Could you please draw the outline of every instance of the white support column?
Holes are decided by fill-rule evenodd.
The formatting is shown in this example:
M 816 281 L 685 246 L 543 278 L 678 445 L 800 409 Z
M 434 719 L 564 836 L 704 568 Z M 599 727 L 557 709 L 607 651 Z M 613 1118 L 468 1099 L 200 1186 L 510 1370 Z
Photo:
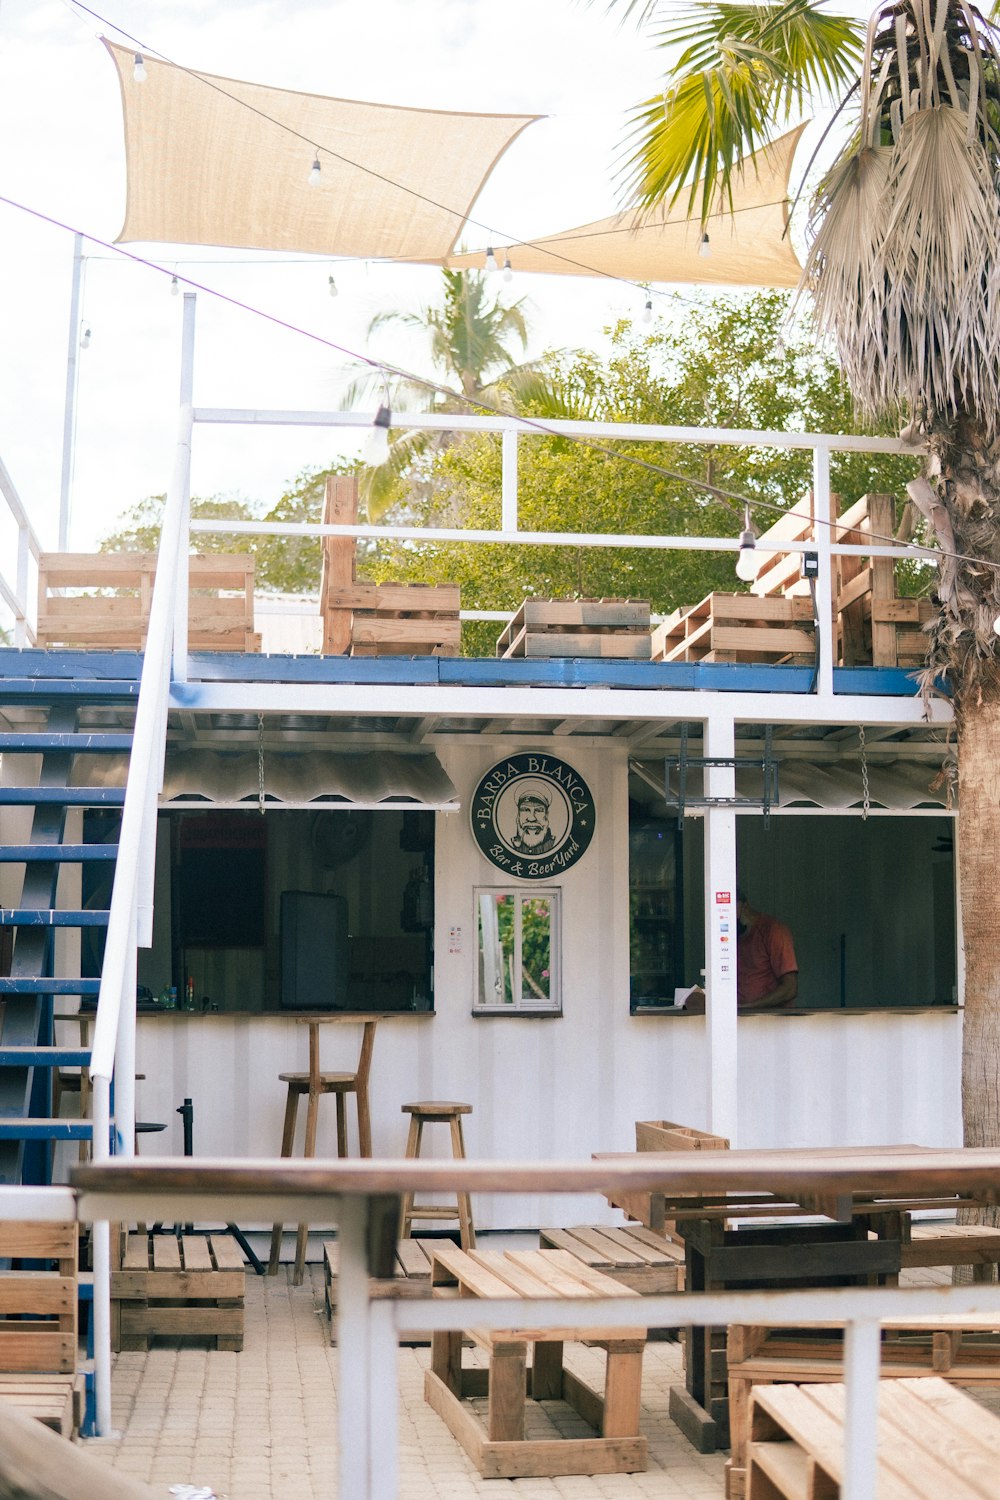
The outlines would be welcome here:
M 338 1228 L 337 1349 L 338 1441 L 338 1495 L 363 1500 L 377 1499 L 371 1487 L 373 1439 L 371 1329 L 366 1250 L 367 1199 L 347 1195 L 337 1200 L 335 1217 Z M 377 1496 L 378 1500 L 392 1500 L 396 1498 Z
M 705 814 L 704 882 L 708 1064 L 709 1131 L 728 1137 L 734 1147 L 737 1143 L 738 1097 L 736 947 L 736 816 L 731 807 L 707 807 Z M 735 723 L 729 716 L 709 719 L 705 724 L 704 753 L 707 758 L 733 758 L 735 754 Z M 730 768 L 705 768 L 705 796 L 731 798 L 735 795 L 735 771 Z
M 518 514 L 518 432 L 514 427 L 503 429 L 501 441 L 502 471 L 501 512 L 501 528 L 504 533 L 517 531 L 519 525 Z
M 190 472 L 192 427 L 186 422 L 186 444 L 182 436 L 173 478 L 182 486 L 182 534 L 176 590 L 176 604 L 174 621 L 173 674 L 175 680 L 187 682 L 189 675 L 188 644 L 188 606 L 189 580 L 188 557 L 190 549 Z M 180 392 L 181 412 L 190 412 L 192 406 L 196 303 L 195 293 L 184 293 Z
M 371 1500 L 397 1500 L 399 1488 L 399 1428 L 398 1413 L 399 1391 L 398 1360 L 399 1356 L 398 1337 L 394 1317 L 397 1299 L 386 1298 L 369 1302 L 371 1346 L 370 1373 L 370 1405 L 373 1439 L 371 1445 Z
M 127 1157 L 134 1156 L 135 1130 L 135 1106 L 137 971 L 137 954 L 135 945 L 131 943 L 123 970 L 122 989 L 115 1056 L 115 1154 Z M 136 919 L 135 903 L 133 905 L 133 924 Z
M 821 696 L 832 697 L 834 646 L 832 587 L 832 560 L 829 548 L 833 537 L 831 525 L 833 519 L 830 483 L 830 448 L 824 445 L 813 449 L 813 490 L 815 549 L 818 555 L 817 602 L 817 635 L 820 665 L 817 680 L 817 693 Z
M 841 1491 L 842 1500 L 875 1500 L 876 1491 L 878 1390 L 880 1361 L 880 1325 L 873 1321 L 847 1322 L 845 1333 L 845 1421 L 844 1428 L 845 1450 Z

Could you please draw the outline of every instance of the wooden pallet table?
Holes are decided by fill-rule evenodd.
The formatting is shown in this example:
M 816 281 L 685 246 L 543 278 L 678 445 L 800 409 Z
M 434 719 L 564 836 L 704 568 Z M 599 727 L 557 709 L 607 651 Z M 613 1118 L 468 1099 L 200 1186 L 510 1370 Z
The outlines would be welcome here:
M 877 1427 L 877 1494 L 899 1500 L 979 1500 L 996 1493 L 997 1467 L 1000 1462 L 1000 1419 L 942 1380 L 901 1380 L 880 1385 Z M 754 1393 L 747 1500 L 839 1500 L 844 1465 L 845 1387 L 839 1384 L 776 1388 Z
M 696 662 L 813 662 L 815 650 L 813 606 L 809 598 L 757 598 L 749 594 L 713 592 L 693 607 L 676 610 L 653 631 L 651 649 L 653 661 Z
M 470 1336 L 489 1356 L 489 1369 L 465 1369 L 462 1365 L 460 1333 L 434 1333 L 431 1368 L 425 1374 L 425 1395 L 486 1479 L 645 1471 L 647 1464 L 647 1440 L 639 1434 L 640 1381 L 645 1334 L 644 1327 L 545 1330 L 529 1327 L 504 1331 L 470 1329 Z M 472 1319 L 476 1297 L 524 1297 L 525 1321 L 531 1325 L 531 1299 L 616 1296 L 629 1301 L 622 1314 L 637 1312 L 634 1292 L 589 1267 L 564 1250 L 494 1252 L 438 1246 L 433 1253 L 432 1284 L 443 1293 L 469 1298 Z M 566 1400 L 597 1432 L 598 1436 L 528 1438 L 525 1434 L 525 1410 L 529 1392 L 534 1401 Z M 603 1396 L 563 1367 L 563 1340 L 593 1343 L 607 1350 L 607 1369 Z M 473 1397 L 486 1397 L 485 1420 L 468 1405 Z M 529 1345 L 534 1353 L 530 1370 L 526 1361 Z
M 579 1226 L 565 1229 L 555 1228 L 540 1230 L 540 1249 L 563 1249 L 591 1268 L 644 1295 L 664 1294 L 683 1288 L 684 1251 L 674 1243 L 643 1227 Z
M 239 1351 L 243 1348 L 245 1271 L 243 1257 L 230 1234 L 167 1234 L 128 1234 L 122 1251 L 120 1269 L 113 1269 L 111 1282 L 113 1347 L 116 1351 L 147 1350 L 153 1337 L 173 1339 L 189 1336 L 211 1339 L 218 1350 Z
M 372 1299 L 426 1297 L 430 1295 L 431 1277 L 431 1255 L 435 1242 L 415 1239 L 397 1241 L 395 1250 L 394 1273 L 390 1278 L 372 1278 L 369 1282 L 369 1292 Z M 336 1314 L 338 1299 L 339 1247 L 336 1241 L 327 1241 L 323 1244 L 325 1277 L 325 1310 L 330 1323 L 331 1343 L 336 1344 Z M 426 1345 L 431 1341 L 429 1333 L 409 1332 L 399 1340 L 406 1347 Z
M 497 639 L 496 656 L 502 658 L 573 658 L 584 657 L 650 659 L 650 610 L 648 602 L 613 599 L 548 600 L 527 599 Z
M 794 1330 L 733 1325 L 729 1330 L 729 1423 L 731 1455 L 726 1467 L 726 1500 L 744 1500 L 747 1490 L 754 1403 L 761 1390 L 812 1383 L 837 1383 L 843 1379 L 843 1342 L 839 1330 Z M 990 1320 L 953 1318 L 945 1315 L 908 1320 L 892 1319 L 883 1324 L 880 1371 L 882 1381 L 923 1383 L 945 1379 L 957 1385 L 991 1389 L 1000 1387 L 1000 1333 L 990 1327 Z

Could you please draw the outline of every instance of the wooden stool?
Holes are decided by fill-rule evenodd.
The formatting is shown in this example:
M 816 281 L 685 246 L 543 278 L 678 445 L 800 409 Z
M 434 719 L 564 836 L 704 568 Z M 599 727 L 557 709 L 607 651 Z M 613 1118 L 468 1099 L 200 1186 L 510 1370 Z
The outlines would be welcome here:
M 278 1078 L 288 1086 L 281 1150 L 281 1157 L 292 1156 L 299 1096 L 308 1096 L 303 1156 L 315 1157 L 319 1099 L 324 1094 L 334 1094 L 336 1098 L 338 1157 L 348 1156 L 346 1096 L 353 1093 L 356 1099 L 358 1117 L 359 1155 L 371 1158 L 372 1152 L 368 1087 L 376 1024 L 376 1019 L 364 1019 L 361 1050 L 356 1070 L 351 1073 L 320 1072 L 319 1059 L 319 1026 L 327 1022 L 357 1023 L 360 1018 L 356 1015 L 297 1018 L 309 1027 L 309 1073 L 281 1073 Z M 303 1279 L 308 1229 L 308 1224 L 299 1224 L 298 1230 L 293 1284 L 300 1285 Z M 279 1264 L 283 1224 L 274 1224 L 267 1274 L 276 1274 Z
M 420 1153 L 424 1123 L 447 1122 L 450 1127 L 453 1158 L 465 1158 L 465 1152 L 461 1116 L 472 1112 L 472 1106 L 465 1103 L 432 1101 L 403 1104 L 402 1111 L 411 1115 L 405 1154 L 407 1158 L 416 1158 Z M 416 1204 L 412 1193 L 403 1194 L 400 1227 L 400 1239 L 410 1238 L 412 1234 L 411 1226 L 414 1219 L 459 1220 L 462 1250 L 474 1248 L 476 1243 L 468 1192 L 457 1192 L 456 1207 Z

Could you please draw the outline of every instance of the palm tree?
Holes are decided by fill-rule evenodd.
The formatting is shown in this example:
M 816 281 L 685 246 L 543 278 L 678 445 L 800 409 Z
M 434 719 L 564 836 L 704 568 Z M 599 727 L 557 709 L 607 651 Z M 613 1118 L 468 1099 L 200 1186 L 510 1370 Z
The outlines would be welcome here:
M 398 410 L 423 410 L 441 413 L 469 411 L 469 403 L 479 398 L 487 405 L 513 411 L 521 399 L 545 397 L 544 361 L 517 362 L 510 346 L 526 347 L 529 338 L 523 299 L 507 305 L 491 292 L 486 274 L 443 269 L 443 305 L 426 305 L 419 312 L 389 311 L 378 313 L 369 326 L 369 336 L 394 323 L 429 336 L 431 363 L 441 384 L 460 392 L 464 400 L 442 394 L 429 382 L 403 378 L 395 379 L 391 405 Z M 395 436 L 387 462 L 362 471 L 360 490 L 370 520 L 377 520 L 401 495 L 403 476 L 410 478 L 419 459 L 454 440 L 452 434 L 411 431 Z M 382 387 L 378 373 L 355 380 L 343 398 L 345 407 L 353 406 L 364 392 Z
M 1000 845 L 1000 642 L 993 626 L 1000 616 L 1000 34 L 992 24 L 998 5 L 984 12 L 964 0 L 882 0 L 864 24 L 826 14 L 824 5 L 795 0 L 772 4 L 712 3 L 669 5 L 653 0 L 611 0 L 610 7 L 657 29 L 656 42 L 671 50 L 664 94 L 635 108 L 626 169 L 633 201 L 646 207 L 687 193 L 690 211 L 704 222 L 719 205 L 712 185 L 700 192 L 689 183 L 716 178 L 724 205 L 740 157 L 765 143 L 772 128 L 801 113 L 808 97 L 850 108 L 855 130 L 825 175 L 813 203 L 813 237 L 804 272 L 820 332 L 832 335 L 856 402 L 867 414 L 903 413 L 928 450 L 925 476 L 907 487 L 942 553 L 936 586 L 940 605 L 930 632 L 925 688 L 942 672 L 951 680 L 959 739 L 959 873 L 966 958 L 963 1077 L 965 1143 L 1000 1146 L 1000 961 L 996 853 Z

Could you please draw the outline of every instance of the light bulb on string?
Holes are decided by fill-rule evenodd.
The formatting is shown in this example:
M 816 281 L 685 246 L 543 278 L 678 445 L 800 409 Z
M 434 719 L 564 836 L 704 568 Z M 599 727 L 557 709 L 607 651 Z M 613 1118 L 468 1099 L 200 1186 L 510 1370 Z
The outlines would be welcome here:
M 170 293 L 173 297 L 179 295 L 179 283 L 177 274 L 175 273 L 171 276 L 170 289 Z
M 328 275 L 328 293 L 331 298 L 336 298 L 339 294 L 335 279 L 333 275 Z
M 391 422 L 391 411 L 388 405 L 384 404 L 379 406 L 369 435 L 362 451 L 363 462 L 372 467 L 377 467 L 386 462 L 389 456 L 389 429 Z
M 707 232 L 703 232 L 700 240 L 698 252 L 701 257 L 708 258 L 711 254 L 710 239 Z
M 498 269 L 498 265 L 493 247 L 489 246 L 486 251 L 485 264 L 485 270 L 488 272 L 494 272 Z
M 994 633 L 1000 636 L 1000 614 L 994 619 L 993 626 Z
M 779 359 L 784 359 L 786 352 L 786 346 L 783 337 L 779 334 L 775 341 L 774 350 L 775 356 Z
M 321 164 L 317 153 L 314 157 L 308 178 L 308 182 L 310 186 L 318 186 L 321 180 Z
M 642 321 L 646 324 L 650 324 L 652 320 L 653 312 L 652 298 L 647 295 L 642 316 Z
M 134 63 L 133 74 L 134 80 L 138 83 L 142 83 L 146 81 L 148 76 L 142 53 L 136 52 L 134 55 Z
M 503 267 L 503 280 L 508 283 L 512 281 L 513 277 L 513 270 L 509 254 L 505 256 Z
M 741 581 L 750 583 L 755 580 L 760 565 L 761 559 L 756 549 L 756 535 L 750 523 L 749 507 L 745 507 L 744 518 L 744 527 L 740 534 L 739 543 L 739 550 L 735 567 L 736 575 Z
M 92 334 L 91 328 L 87 325 L 83 325 L 80 332 L 79 343 L 81 348 L 85 349 L 89 348 L 91 342 Z

